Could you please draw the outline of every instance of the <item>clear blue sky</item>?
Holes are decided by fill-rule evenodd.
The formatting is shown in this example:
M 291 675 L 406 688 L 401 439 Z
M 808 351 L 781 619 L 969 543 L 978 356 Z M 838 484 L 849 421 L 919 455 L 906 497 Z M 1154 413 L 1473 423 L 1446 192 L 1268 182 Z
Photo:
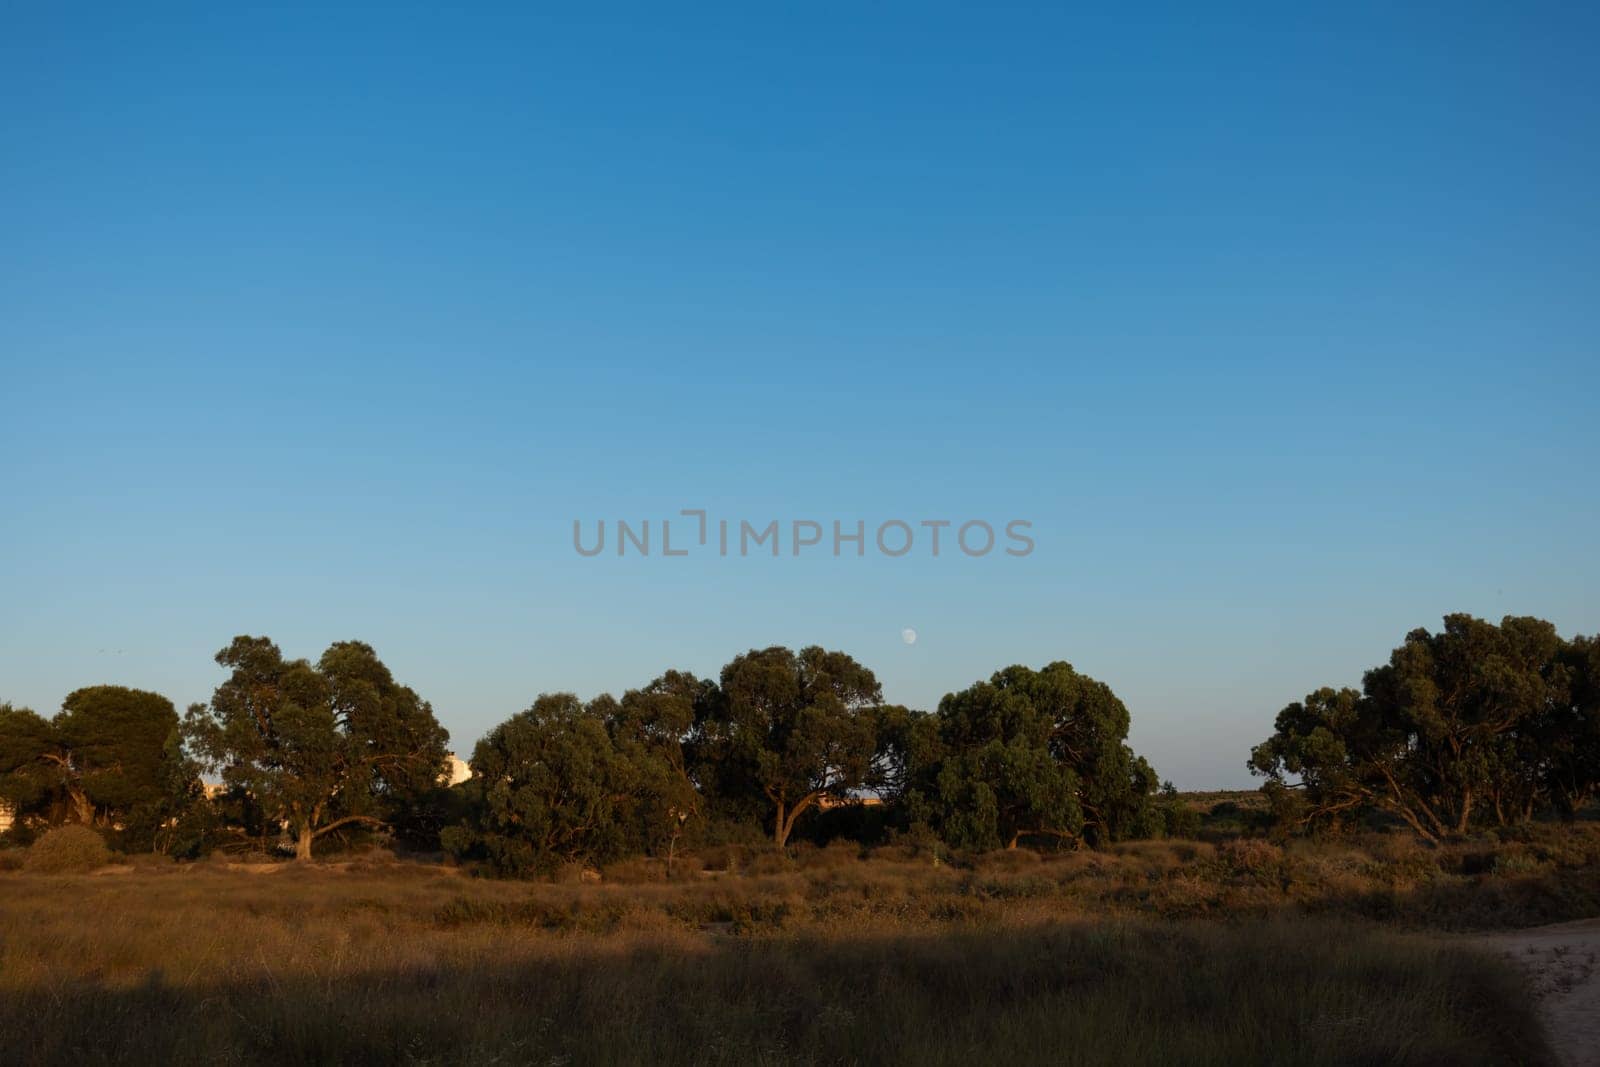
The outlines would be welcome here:
M 890 699 L 922 707 L 1008 663 L 1065 660 L 1113 685 L 1133 711 L 1133 743 L 1181 787 L 1248 785 L 1244 759 L 1281 705 L 1324 683 L 1353 683 L 1409 630 L 1451 611 L 1541 614 L 1567 633 L 1600 631 L 1600 419 L 1600 13 L 1581 4 L 1343 5 L 1314 17 L 1275 6 L 1149 6 L 1125 14 L 914 5 L 653 5 L 540 16 L 515 5 L 450 15 L 387 5 L 244 11 L 237 5 L 7 4 L 0 14 L 0 698 L 52 711 L 72 687 L 114 681 L 203 701 L 222 675 L 209 658 L 236 633 L 267 633 L 296 656 L 357 636 L 432 701 L 460 749 L 543 690 L 620 691 L 672 666 L 708 674 L 749 646 L 817 643 L 850 651 L 878 672 Z M 691 506 L 736 519 L 1031 519 L 1038 548 L 1029 558 L 578 558 L 571 520 L 661 518 Z

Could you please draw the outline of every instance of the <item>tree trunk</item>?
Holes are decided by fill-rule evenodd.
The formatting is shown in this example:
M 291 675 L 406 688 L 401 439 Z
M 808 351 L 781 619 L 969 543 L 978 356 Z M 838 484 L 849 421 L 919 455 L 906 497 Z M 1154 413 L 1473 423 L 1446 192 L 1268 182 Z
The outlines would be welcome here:
M 300 827 L 296 845 L 296 862 L 310 862 L 312 858 L 312 847 L 315 835 L 314 831 L 307 823 Z
M 1456 833 L 1465 833 L 1468 828 L 1470 816 L 1473 804 L 1473 794 L 1471 790 L 1465 790 L 1463 796 L 1463 801 L 1456 829 Z
M 1408 806 L 1401 804 L 1392 804 L 1387 805 L 1389 810 L 1398 815 L 1411 826 L 1416 833 L 1425 840 L 1432 844 L 1438 844 L 1441 836 L 1427 829 Z
M 1575 786 L 1573 787 L 1563 787 L 1562 792 L 1566 801 L 1562 808 L 1561 817 L 1564 822 L 1575 822 L 1577 813 L 1582 809 L 1589 790 Z M 1532 817 L 1533 804 L 1530 799 L 1524 821 L 1530 821 Z
M 787 808 L 783 801 L 777 801 L 774 838 L 775 845 L 780 851 L 784 848 L 798 818 L 816 798 L 818 794 L 812 793 L 798 800 L 792 808 Z
M 72 812 L 83 825 L 94 825 L 94 805 L 82 789 L 78 789 L 77 785 L 67 785 L 67 797 L 72 798 Z

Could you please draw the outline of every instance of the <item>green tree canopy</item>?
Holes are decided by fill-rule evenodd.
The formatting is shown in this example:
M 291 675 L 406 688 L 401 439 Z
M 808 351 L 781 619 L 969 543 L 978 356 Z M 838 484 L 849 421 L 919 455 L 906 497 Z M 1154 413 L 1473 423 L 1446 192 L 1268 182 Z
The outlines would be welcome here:
M 1055 662 L 1038 671 L 1022 666 L 1009 667 L 963 691 L 947 695 L 939 705 L 940 759 L 926 788 L 945 838 L 955 845 L 975 848 L 1014 847 L 1025 837 L 1103 843 L 1159 828 L 1153 802 L 1159 783 L 1149 765 L 1124 744 L 1130 720 L 1126 708 L 1106 684 L 1077 673 L 1067 662 Z
M 602 714 L 610 699 L 588 708 L 572 693 L 540 695 L 531 707 L 493 729 L 474 749 L 472 788 L 481 791 L 481 800 L 467 824 L 445 830 L 445 846 L 458 855 L 480 854 L 502 873 L 515 875 L 547 870 L 561 861 L 604 860 L 621 852 L 626 842 L 626 815 L 639 787 L 634 766 L 617 751 Z
M 721 789 L 740 784 L 754 795 L 746 798 L 762 804 L 771 820 L 773 842 L 781 849 L 787 841 L 798 818 L 825 796 L 841 797 L 869 782 L 876 750 L 872 709 L 881 703 L 881 688 L 872 672 L 847 655 L 812 646 L 797 652 L 777 646 L 736 656 L 722 671 L 719 697 L 701 724 L 703 758 L 722 765 Z
M 0 705 L 0 797 L 20 816 L 44 814 L 65 806 L 79 822 L 93 822 L 93 806 L 79 785 L 70 754 L 53 723 L 27 708 L 17 708 L 6 702 Z
M 1542 782 L 1547 800 L 1564 816 L 1571 819 L 1600 789 L 1600 637 L 1580 637 L 1569 642 L 1560 654 L 1569 685 L 1569 700 L 1554 707 L 1545 722 L 1541 723 Z
M 665 850 L 670 861 L 680 839 L 688 827 L 702 818 L 704 805 L 692 772 L 686 743 L 698 721 L 708 715 L 716 702 L 716 684 L 685 672 L 669 671 L 642 688 L 628 691 L 605 712 L 604 720 L 617 752 L 632 768 L 633 793 L 630 814 L 630 834 L 639 849 L 653 855 Z
M 870 710 L 875 740 L 875 752 L 866 785 L 887 804 L 895 804 L 903 800 L 916 786 L 919 772 L 938 765 L 942 757 L 943 749 L 937 716 L 900 705 L 880 705 Z
M 1299 825 L 1329 825 L 1358 813 L 1376 810 L 1398 817 L 1429 841 L 1464 831 L 1477 822 L 1515 823 L 1552 804 L 1571 808 L 1594 792 L 1593 701 L 1588 691 L 1593 642 L 1582 638 L 1568 644 L 1546 620 L 1508 616 L 1498 625 L 1463 614 L 1446 615 L 1442 632 L 1414 629 L 1384 664 L 1365 673 L 1362 690 L 1323 688 L 1281 710 L 1272 736 L 1253 750 L 1249 765 L 1279 797 L 1298 794 L 1299 804 L 1282 806 Z
M 68 695 L 59 713 L 50 721 L 28 710 L 0 704 L 0 796 L 20 813 L 56 823 L 69 819 L 103 827 L 141 821 L 141 814 L 164 804 L 175 769 L 168 764 L 179 721 L 173 703 L 158 694 L 121 686 L 101 685 L 79 689 Z
M 119 686 L 103 685 L 79 689 L 68 695 L 54 723 L 66 748 L 70 751 L 84 789 L 97 809 L 127 812 L 142 806 L 159 804 L 167 792 L 166 771 L 168 745 L 178 731 L 179 718 L 172 702 L 159 694 Z
M 208 768 L 220 772 L 225 783 L 248 794 L 270 818 L 282 821 L 295 839 L 297 859 L 310 860 L 314 840 L 350 823 L 382 825 L 388 814 L 412 792 L 435 784 L 443 771 L 447 733 L 437 722 L 430 705 L 409 688 L 398 684 L 370 646 L 354 641 L 333 643 L 315 666 L 303 659 L 287 660 L 269 638 L 240 636 L 216 655 L 217 662 L 231 671 L 207 706 L 192 707 L 184 725 L 191 746 Z

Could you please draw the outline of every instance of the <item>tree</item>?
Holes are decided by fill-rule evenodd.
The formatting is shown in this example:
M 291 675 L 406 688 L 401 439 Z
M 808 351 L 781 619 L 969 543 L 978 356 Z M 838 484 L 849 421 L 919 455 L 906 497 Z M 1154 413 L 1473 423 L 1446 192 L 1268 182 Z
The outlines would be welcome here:
M 1600 788 L 1600 637 L 1579 637 L 1572 640 L 1560 653 L 1569 686 L 1570 699 L 1552 709 L 1541 731 L 1543 747 L 1542 785 L 1551 803 L 1564 818 L 1571 819 Z
M 1034 674 L 1025 668 L 1011 668 L 1002 675 L 1012 676 L 1016 672 L 1014 684 L 1031 692 L 1034 703 L 1051 722 L 1049 748 L 1052 758 L 1070 767 L 1078 779 L 1077 799 L 1084 814 L 1084 830 L 1089 843 L 1100 846 L 1131 837 L 1147 837 L 1159 831 L 1153 803 L 1161 782 L 1151 765 L 1125 744 L 1130 725 L 1129 711 L 1108 685 L 1074 671 L 1070 665 L 1059 661 Z
M 1038 671 L 1016 665 L 941 701 L 938 711 L 943 756 L 932 780 L 934 807 L 948 842 L 970 848 L 1015 847 L 1027 837 L 1099 844 L 1161 830 L 1155 797 L 1159 782 L 1150 766 L 1124 744 L 1130 720 L 1126 708 L 1106 684 L 1077 673 L 1067 662 L 1055 662 Z
M 27 815 L 44 814 L 47 821 L 56 822 L 52 812 L 68 804 L 74 817 L 86 824 L 93 822 L 93 810 L 72 766 L 70 755 L 53 723 L 27 708 L 16 708 L 6 702 L 0 705 L 0 799 L 10 806 L 19 819 Z
M 633 840 L 642 850 L 656 855 L 664 848 L 670 868 L 678 844 L 689 825 L 703 817 L 703 800 L 694 780 L 685 743 L 697 722 L 715 706 L 716 685 L 686 672 L 669 671 L 642 688 L 627 691 L 618 703 L 608 697 L 594 703 L 604 708 L 603 718 L 617 754 L 631 765 L 634 786 L 629 815 Z
M 888 805 L 898 804 L 919 785 L 919 775 L 938 764 L 942 755 L 939 722 L 935 716 L 899 705 L 881 705 L 869 710 L 876 744 L 875 751 L 866 785 Z
M 370 646 L 356 641 L 335 642 L 314 666 L 303 659 L 287 661 L 269 638 L 240 636 L 216 655 L 217 662 L 232 673 L 215 691 L 210 705 L 192 708 L 184 723 L 188 740 L 206 766 L 220 772 L 225 784 L 251 797 L 268 817 L 283 824 L 296 841 L 296 859 L 310 861 L 315 840 L 351 823 L 378 827 L 408 795 L 437 781 L 443 771 L 447 735 L 428 704 L 409 688 L 398 684 Z
M 747 799 L 762 801 L 771 820 L 772 838 L 778 848 L 784 847 L 798 818 L 825 796 L 842 797 L 867 783 L 876 751 L 871 709 L 881 702 L 881 689 L 872 672 L 845 654 L 811 646 L 796 653 L 782 646 L 751 651 L 734 659 L 722 670 L 719 696 L 701 723 L 699 742 L 703 757 L 724 765 L 719 787 L 751 790 Z
M 87 825 L 142 823 L 142 813 L 158 808 L 165 802 L 172 777 L 169 744 L 179 727 L 173 703 L 158 694 L 121 686 L 102 685 L 79 689 L 68 695 L 56 717 L 49 721 L 28 710 L 0 706 L 0 795 L 21 814 L 34 814 L 53 824 L 70 819 Z
M 1199 833 L 1201 820 L 1199 811 L 1184 802 L 1181 795 L 1172 782 L 1166 781 L 1160 788 L 1157 804 L 1161 817 L 1162 835 L 1171 838 L 1193 838 Z
M 941 700 L 938 711 L 945 754 L 934 782 L 942 835 L 952 846 L 982 849 L 1017 846 L 1023 836 L 1078 840 L 1083 826 L 1083 811 L 1077 796 L 1080 782 L 1073 767 L 1050 751 L 1054 720 L 1034 699 L 1035 672 L 1015 666 Z
M 104 814 L 115 812 L 125 816 L 140 809 L 160 806 L 168 792 L 169 744 L 180 724 L 172 702 L 159 694 L 119 686 L 103 685 L 79 689 L 68 695 L 54 723 L 78 773 L 82 789 L 96 810 Z
M 482 795 L 467 823 L 444 831 L 445 846 L 456 855 L 481 855 L 503 874 L 519 875 L 548 870 L 560 861 L 603 860 L 621 852 L 626 839 L 624 820 L 628 799 L 638 789 L 633 767 L 617 752 L 600 713 L 583 705 L 572 693 L 540 695 L 531 707 L 493 729 L 473 750 L 471 786 Z
M 199 762 L 190 757 L 183 747 L 181 726 L 174 728 L 166 742 L 162 767 L 162 793 L 159 802 L 143 810 L 143 826 L 138 832 L 150 842 L 153 851 L 179 858 L 195 859 L 208 851 L 218 827 L 217 812 L 205 792 Z
M 1144 757 L 1135 754 L 1124 744 L 1119 744 L 1101 776 L 1085 778 L 1086 787 L 1082 800 L 1088 819 L 1088 838 L 1091 844 L 1100 845 L 1125 840 L 1155 838 L 1168 833 L 1172 797 L 1167 796 L 1157 772 Z
M 1279 811 L 1292 812 L 1299 826 L 1328 825 L 1362 812 L 1382 811 L 1402 820 L 1424 839 L 1435 842 L 1488 820 L 1503 825 L 1524 821 L 1556 794 L 1585 797 L 1595 781 L 1586 767 L 1584 731 L 1594 721 L 1583 712 L 1582 678 L 1587 646 L 1583 638 L 1569 646 L 1545 620 L 1508 616 L 1497 625 L 1462 614 L 1446 615 L 1442 632 L 1414 629 L 1384 664 L 1365 673 L 1361 690 L 1322 688 L 1279 712 L 1273 736 L 1252 751 L 1251 771 L 1266 777 Z M 1302 802 L 1289 805 L 1286 796 L 1297 792 Z
M 1376 806 L 1391 810 L 1427 836 L 1400 783 L 1410 736 L 1395 724 L 1384 724 L 1376 706 L 1355 689 L 1324 687 L 1285 707 L 1276 718 L 1274 735 L 1251 751 L 1249 769 L 1270 779 L 1264 788 L 1275 811 L 1295 828 L 1319 824 L 1335 827 L 1350 816 Z

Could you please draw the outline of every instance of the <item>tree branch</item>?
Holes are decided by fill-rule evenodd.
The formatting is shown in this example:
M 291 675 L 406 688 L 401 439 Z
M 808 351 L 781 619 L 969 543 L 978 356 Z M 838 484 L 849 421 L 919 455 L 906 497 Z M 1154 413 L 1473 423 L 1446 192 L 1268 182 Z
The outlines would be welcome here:
M 384 825 L 383 820 L 371 816 L 361 815 L 346 816 L 313 831 L 313 837 L 319 837 L 344 825 L 356 822 L 362 822 L 376 826 Z

